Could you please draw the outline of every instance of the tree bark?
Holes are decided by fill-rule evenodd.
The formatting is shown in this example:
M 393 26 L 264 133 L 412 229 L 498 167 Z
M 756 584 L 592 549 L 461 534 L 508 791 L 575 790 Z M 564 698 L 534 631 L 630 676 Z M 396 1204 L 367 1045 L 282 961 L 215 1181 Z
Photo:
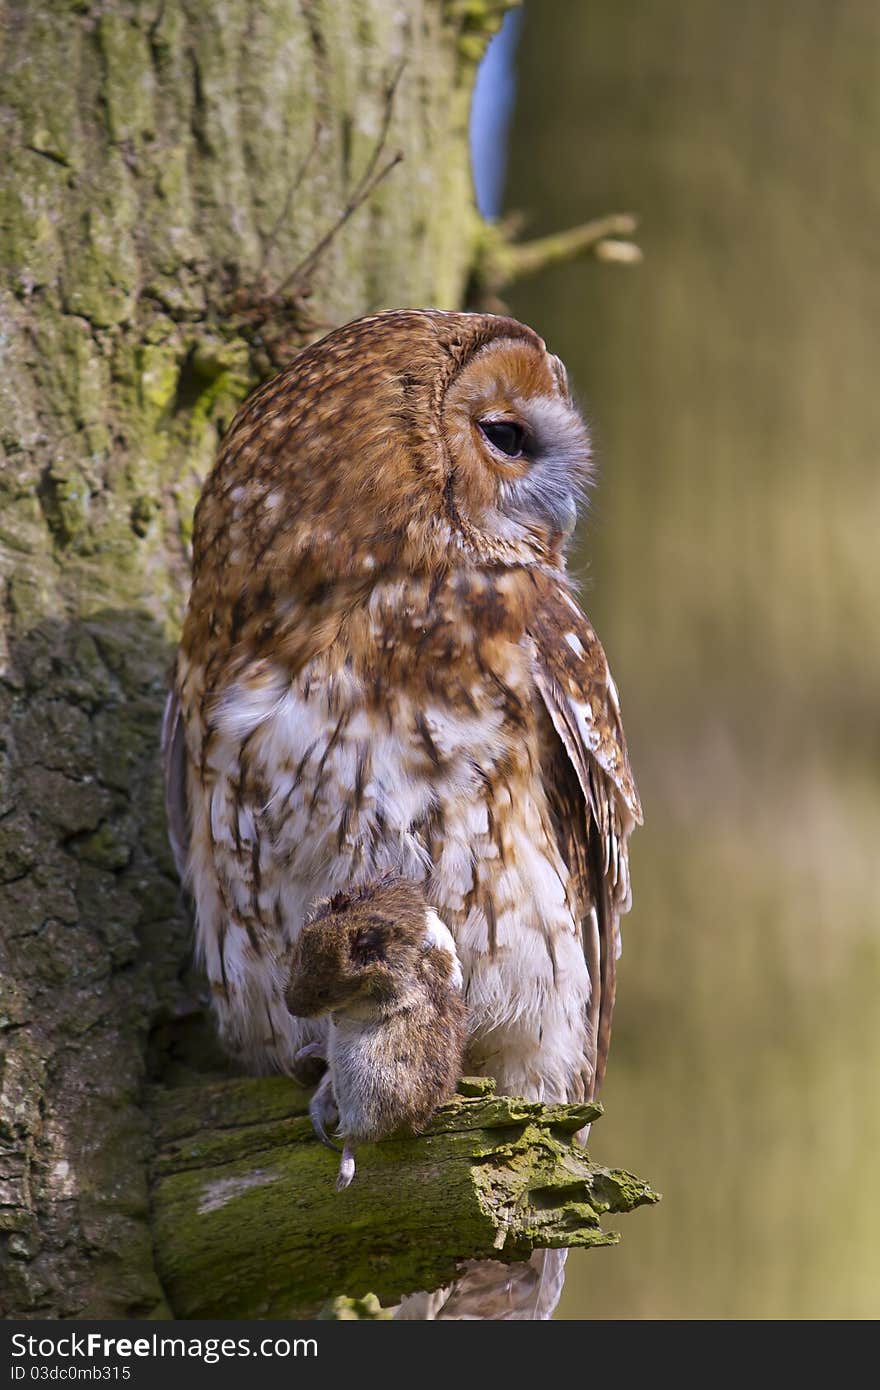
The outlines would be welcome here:
M 468 168 L 467 113 L 474 64 L 506 4 L 371 0 L 216 0 L 135 0 L 110 6 L 81 0 L 0 0 L 3 35 L 0 374 L 0 543 L 0 917 L 3 973 L 0 1198 L 0 1313 L 38 1316 L 147 1316 L 169 1312 L 153 1257 L 146 1164 L 151 1143 L 142 1094 L 180 1044 L 170 1025 L 197 1007 L 186 973 L 190 937 L 166 845 L 157 747 L 166 671 L 185 596 L 191 511 L 221 433 L 243 395 L 278 358 L 321 331 L 366 311 L 404 304 L 459 305 L 477 228 Z
M 339 1159 L 315 1140 L 307 1113 L 308 1094 L 283 1077 L 164 1089 L 156 1094 L 157 1151 L 153 1203 L 157 1265 L 175 1317 L 315 1317 L 328 1304 L 328 1290 L 360 1300 L 370 1293 L 387 1305 L 418 1289 L 433 1289 L 450 1281 L 462 1259 L 523 1260 L 535 1249 L 615 1244 L 618 1236 L 601 1228 L 600 1216 L 657 1200 L 649 1188 L 631 1175 L 593 1165 L 571 1136 L 601 1112 L 599 1105 L 552 1106 L 494 1096 L 489 1080 L 462 1083 L 467 1092 L 439 1110 L 424 1136 L 393 1139 L 358 1149 L 355 1183 L 342 1194 L 334 1191 Z

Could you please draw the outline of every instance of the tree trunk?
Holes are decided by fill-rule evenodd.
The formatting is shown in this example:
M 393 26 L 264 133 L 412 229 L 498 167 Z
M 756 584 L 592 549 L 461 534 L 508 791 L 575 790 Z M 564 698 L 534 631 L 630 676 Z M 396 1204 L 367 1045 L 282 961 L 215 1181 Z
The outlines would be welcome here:
M 223 428 L 250 385 L 302 342 L 359 313 L 396 305 L 459 305 L 476 232 L 467 153 L 467 110 L 474 63 L 506 4 L 371 0 L 216 0 L 138 0 L 107 6 L 83 0 L 0 0 L 4 44 L 0 258 L 6 270 L 0 303 L 2 478 L 0 908 L 3 936 L 0 1313 L 38 1316 L 147 1316 L 169 1312 L 154 1260 L 148 1209 L 148 1123 L 143 1105 L 151 1030 L 154 1074 L 181 1045 L 170 1025 L 196 1007 L 186 975 L 190 934 L 166 845 L 157 748 L 166 672 L 186 590 L 191 509 Z

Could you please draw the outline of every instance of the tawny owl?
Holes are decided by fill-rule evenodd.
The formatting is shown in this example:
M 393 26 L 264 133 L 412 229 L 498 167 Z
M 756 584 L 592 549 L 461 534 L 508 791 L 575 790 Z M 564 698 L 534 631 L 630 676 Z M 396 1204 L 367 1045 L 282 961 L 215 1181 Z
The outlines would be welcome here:
M 563 366 L 532 330 L 504 316 L 400 310 L 356 321 L 307 349 L 243 405 L 225 439 L 195 515 L 193 585 L 165 724 L 172 837 L 196 906 L 198 951 L 209 977 L 222 1036 L 253 1067 L 290 1069 L 297 1050 L 322 1036 L 325 1020 L 295 1020 L 285 1006 L 283 956 L 316 898 L 367 883 L 390 870 L 424 883 L 429 902 L 453 933 L 462 965 L 469 1018 L 468 1070 L 493 1075 L 504 1092 L 556 1102 L 594 1096 L 608 1053 L 620 916 L 630 905 L 627 838 L 641 811 L 627 759 L 617 694 L 599 641 L 573 596 L 563 554 L 589 472 L 588 433 L 571 400 Z M 559 1266 L 536 1260 L 513 1274 L 502 1266 L 478 1266 L 417 1316 L 548 1317 L 560 1284 Z

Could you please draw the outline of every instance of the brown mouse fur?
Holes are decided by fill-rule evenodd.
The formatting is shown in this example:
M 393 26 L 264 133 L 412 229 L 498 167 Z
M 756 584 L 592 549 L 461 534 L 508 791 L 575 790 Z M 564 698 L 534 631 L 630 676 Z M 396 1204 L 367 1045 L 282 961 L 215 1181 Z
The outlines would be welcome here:
M 328 1072 L 312 1102 L 312 1117 L 319 1135 L 327 1140 L 325 1122 L 335 1103 L 345 1144 L 338 1186 L 347 1186 L 354 1172 L 353 1146 L 356 1141 L 375 1140 L 395 1131 L 415 1132 L 426 1124 L 436 1108 L 454 1092 L 459 1077 L 467 1032 L 460 971 L 452 936 L 428 906 L 421 886 L 396 876 L 388 876 L 354 894 L 338 894 L 320 905 L 292 948 L 286 1000 L 290 1012 L 301 1017 L 329 1016 L 327 1048 Z

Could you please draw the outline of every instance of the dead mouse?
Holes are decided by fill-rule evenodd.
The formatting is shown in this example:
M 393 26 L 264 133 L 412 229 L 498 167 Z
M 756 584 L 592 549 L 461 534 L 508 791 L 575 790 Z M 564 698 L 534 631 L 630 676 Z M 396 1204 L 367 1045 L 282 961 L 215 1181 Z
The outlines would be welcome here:
M 329 1144 L 327 1129 L 338 1111 L 338 1126 L 344 1145 L 336 1188 L 347 1188 L 355 1173 L 354 1144 L 378 1139 L 398 1130 L 413 1132 L 423 1128 L 437 1107 L 454 1093 L 460 1075 L 467 1032 L 461 970 L 452 935 L 426 900 L 422 886 L 392 875 L 353 893 L 339 893 L 319 904 L 291 950 L 286 1002 L 292 1015 L 309 1018 L 329 1016 L 327 1043 L 311 1044 L 302 1054 L 325 1054 L 329 1066 L 309 1108 L 317 1134 Z

